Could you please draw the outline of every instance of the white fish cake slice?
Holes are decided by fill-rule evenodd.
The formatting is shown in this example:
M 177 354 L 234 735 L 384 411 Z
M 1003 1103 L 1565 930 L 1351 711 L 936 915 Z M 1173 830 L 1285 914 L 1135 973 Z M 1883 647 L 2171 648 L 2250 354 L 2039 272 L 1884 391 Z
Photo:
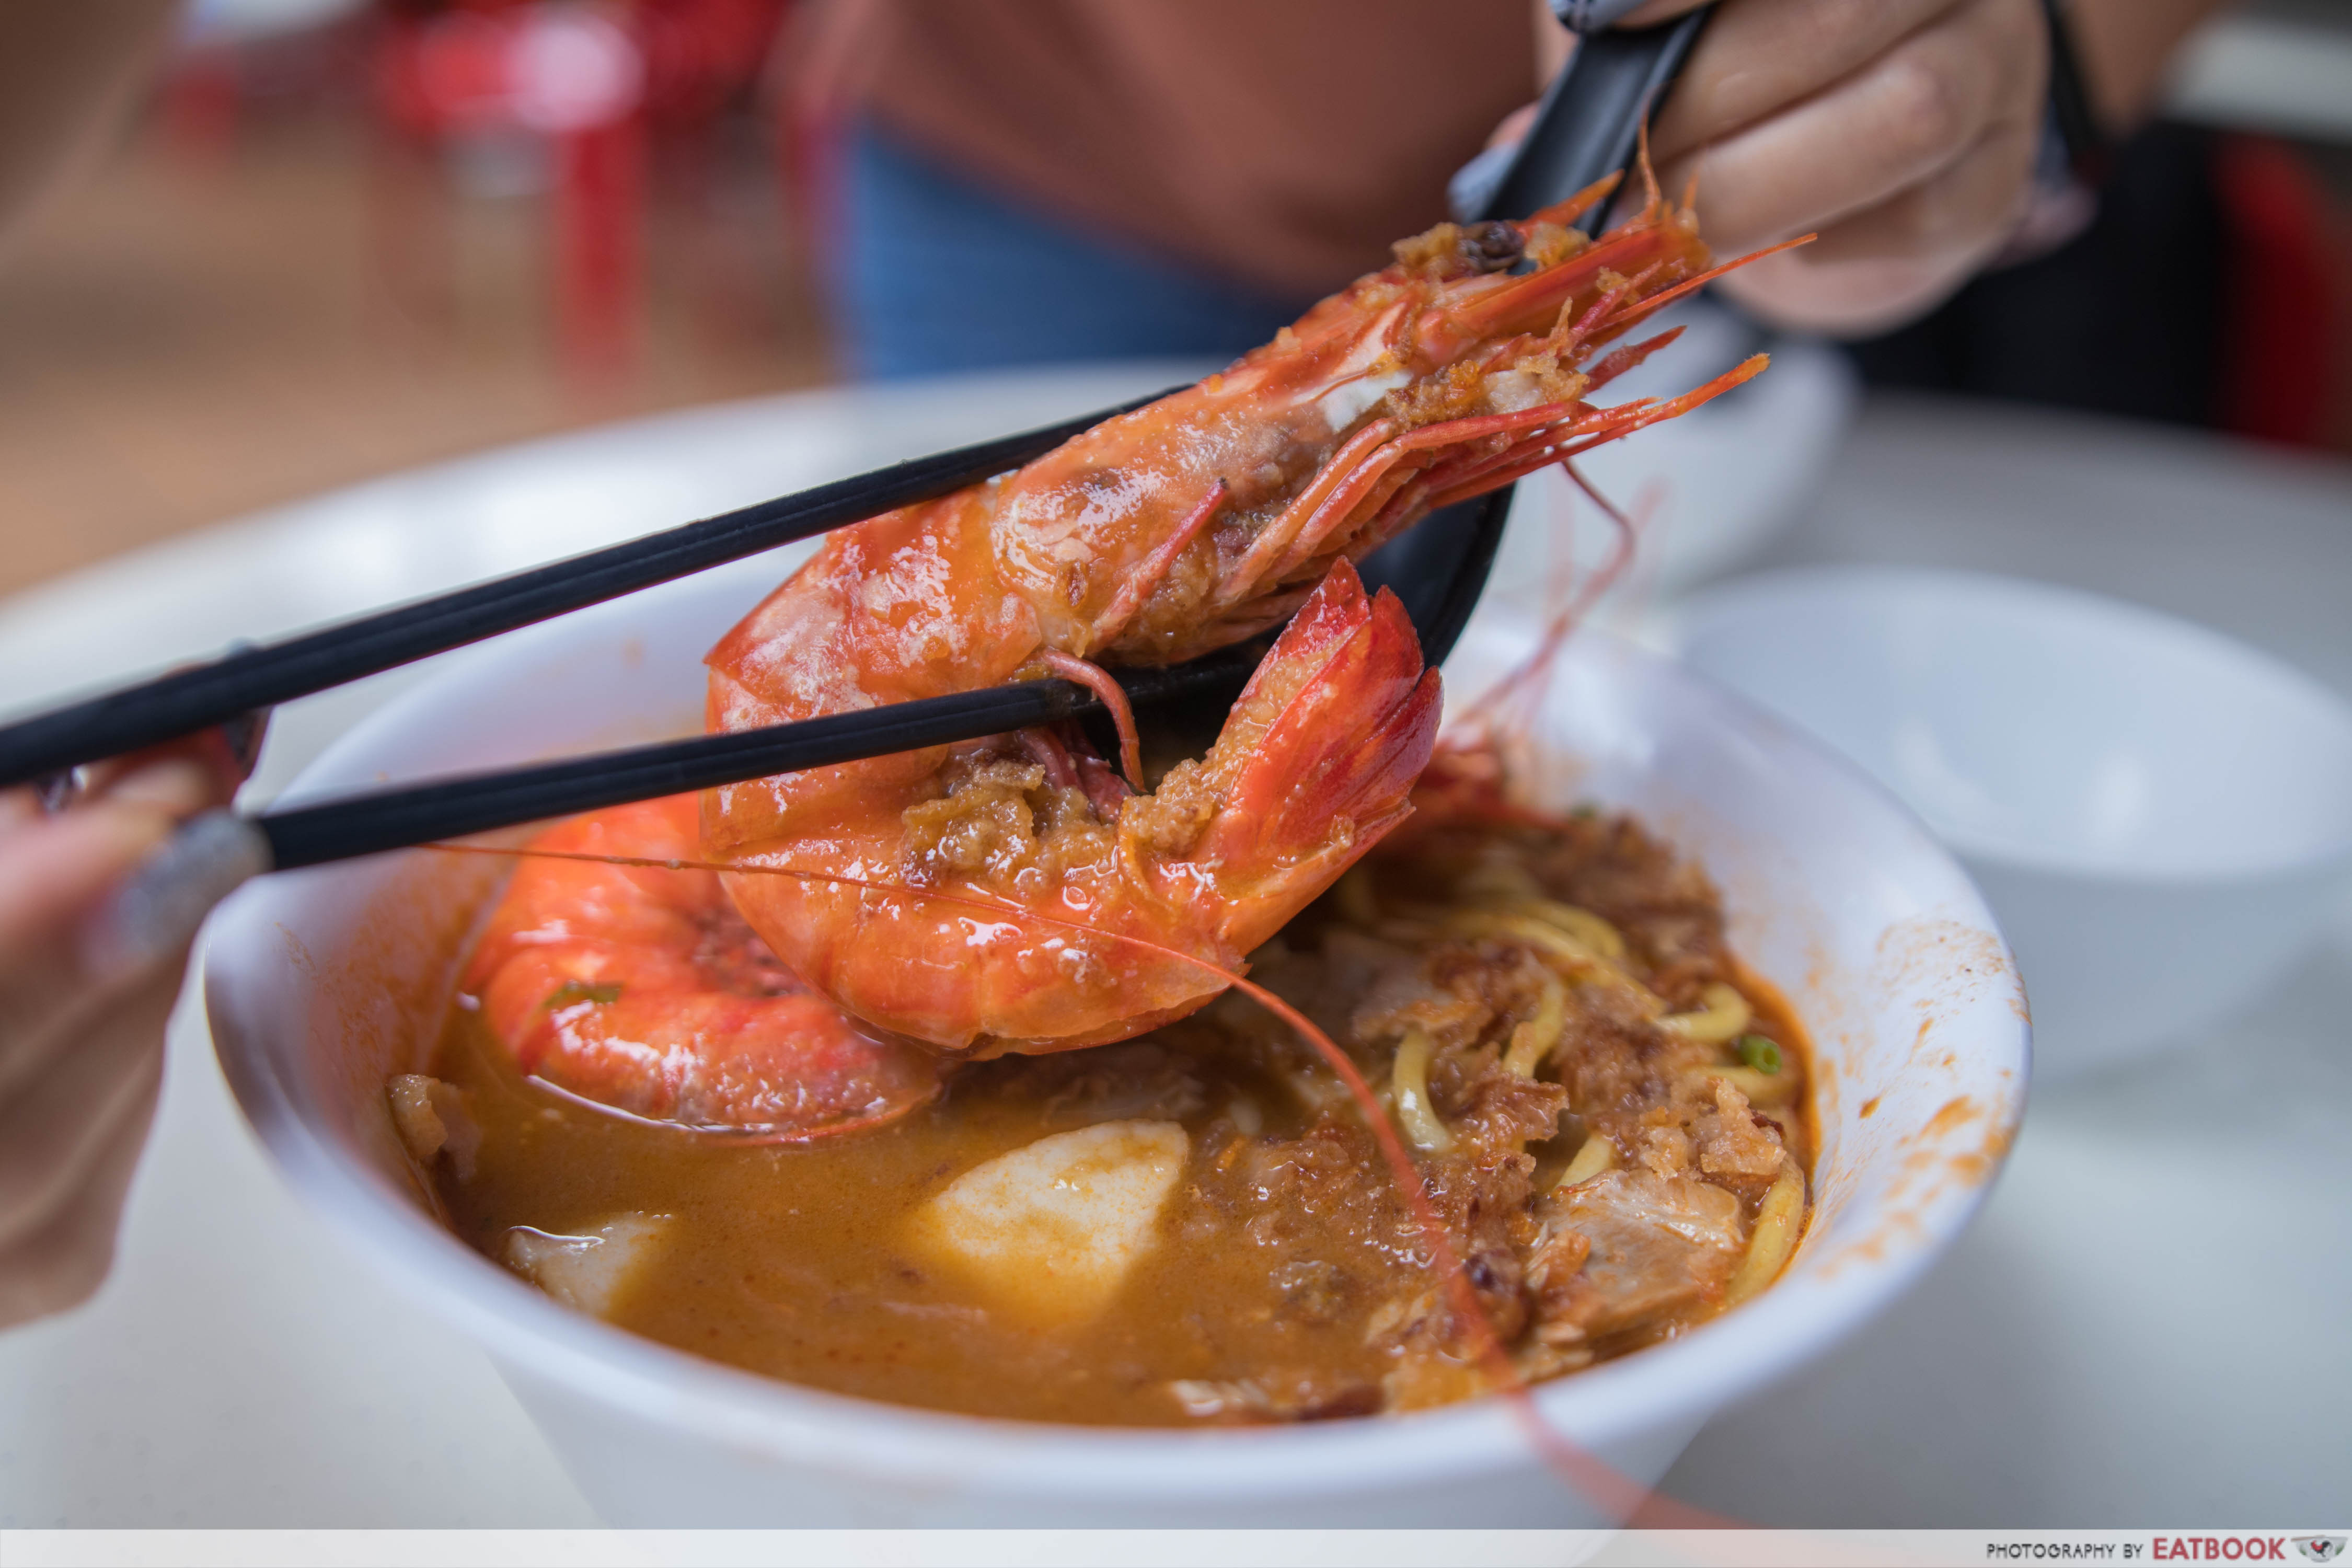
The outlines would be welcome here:
M 1120 1121 L 1046 1137 L 966 1171 L 916 1212 L 913 1238 L 922 1249 L 971 1279 L 1002 1310 L 1042 1326 L 1081 1321 L 1101 1312 L 1158 1239 L 1160 1215 L 1184 1174 L 1190 1142 L 1181 1124 L 1163 1121 Z
M 607 1314 L 623 1289 L 639 1277 L 656 1251 L 667 1216 L 631 1213 L 618 1215 L 582 1234 L 554 1234 L 518 1226 L 506 1232 L 502 1259 L 509 1268 L 530 1279 L 550 1297 L 571 1309 L 601 1317 Z

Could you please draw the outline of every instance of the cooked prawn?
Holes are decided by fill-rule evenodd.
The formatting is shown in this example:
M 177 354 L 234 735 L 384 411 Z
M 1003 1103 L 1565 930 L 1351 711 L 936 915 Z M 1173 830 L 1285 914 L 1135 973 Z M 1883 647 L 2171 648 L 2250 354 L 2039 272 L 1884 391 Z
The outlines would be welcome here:
M 1706 274 L 1692 216 L 1653 197 L 1641 216 L 1594 242 L 1565 226 L 1604 186 L 1525 223 L 1438 226 L 1219 375 L 1087 432 L 1014 473 L 843 530 L 709 655 L 709 727 L 734 731 L 1048 674 L 1087 681 L 1119 707 L 1097 660 L 1149 665 L 1185 659 L 1290 621 L 1206 757 L 1177 765 L 1145 794 L 1129 724 L 1116 771 L 1073 731 L 1037 731 L 730 785 L 706 796 L 704 837 L 744 916 L 793 970 L 862 1019 L 960 1056 L 1065 1049 L 1132 1036 L 1205 1004 L 1244 958 L 1401 820 L 1439 723 L 1438 683 L 1392 595 L 1367 596 L 1349 564 L 1422 516 L 1699 404 L 1762 368 L 1759 358 L 1683 398 L 1596 408 L 1584 398 L 1674 335 L 1596 355 L 1604 344 Z M 1202 963 L 1138 962 L 1120 936 L 1143 937 Z M 979 895 L 1017 911 L 989 921 L 927 892 Z M 1102 942 L 1017 913 L 1024 908 L 1103 930 Z
M 780 1141 L 800 1141 L 879 1124 L 920 1106 L 938 1091 L 938 1059 L 860 1025 L 786 970 L 734 910 L 713 871 L 617 864 L 573 856 L 659 862 L 693 859 L 698 853 L 698 798 L 687 795 L 617 807 L 562 821 L 530 841 L 461 979 L 493 1035 L 530 1075 L 580 1098 L 650 1120 Z

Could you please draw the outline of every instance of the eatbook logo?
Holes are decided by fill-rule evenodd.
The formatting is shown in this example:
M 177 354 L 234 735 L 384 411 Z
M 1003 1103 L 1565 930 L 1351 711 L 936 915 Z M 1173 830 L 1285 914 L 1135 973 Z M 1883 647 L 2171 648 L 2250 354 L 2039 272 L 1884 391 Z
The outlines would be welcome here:
M 2343 1536 L 2315 1535 L 2293 1538 L 2293 1543 L 2305 1559 L 2315 1563 L 2330 1563 L 2343 1555 L 2347 1543 L 2347 1538 Z

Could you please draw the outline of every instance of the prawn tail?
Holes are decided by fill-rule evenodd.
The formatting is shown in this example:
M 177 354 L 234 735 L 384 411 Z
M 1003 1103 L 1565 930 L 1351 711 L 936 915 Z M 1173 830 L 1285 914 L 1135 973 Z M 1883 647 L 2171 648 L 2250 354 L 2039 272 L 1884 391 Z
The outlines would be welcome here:
M 1433 756 L 1442 708 L 1440 677 L 1423 667 L 1418 638 L 1400 602 L 1387 590 L 1369 595 L 1352 565 L 1339 559 L 1268 654 L 1230 718 L 1217 746 L 1243 752 L 1220 809 L 1195 851 L 1193 860 L 1212 866 L 1233 905 L 1224 928 L 1234 945 L 1251 947 L 1334 879 L 1406 816 L 1412 784 Z

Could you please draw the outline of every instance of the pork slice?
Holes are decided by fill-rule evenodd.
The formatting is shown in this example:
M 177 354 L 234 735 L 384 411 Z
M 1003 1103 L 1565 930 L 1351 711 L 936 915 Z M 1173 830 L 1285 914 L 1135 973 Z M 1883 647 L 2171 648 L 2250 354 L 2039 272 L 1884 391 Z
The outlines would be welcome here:
M 1719 1296 L 1741 1257 L 1744 1242 L 1740 1205 L 1730 1192 L 1707 1183 L 1642 1170 L 1615 1170 L 1546 1196 L 1541 1214 L 1546 1239 L 1538 1246 L 1538 1313 L 1547 1342 L 1583 1336 L 1600 1338 L 1654 1325 Z

